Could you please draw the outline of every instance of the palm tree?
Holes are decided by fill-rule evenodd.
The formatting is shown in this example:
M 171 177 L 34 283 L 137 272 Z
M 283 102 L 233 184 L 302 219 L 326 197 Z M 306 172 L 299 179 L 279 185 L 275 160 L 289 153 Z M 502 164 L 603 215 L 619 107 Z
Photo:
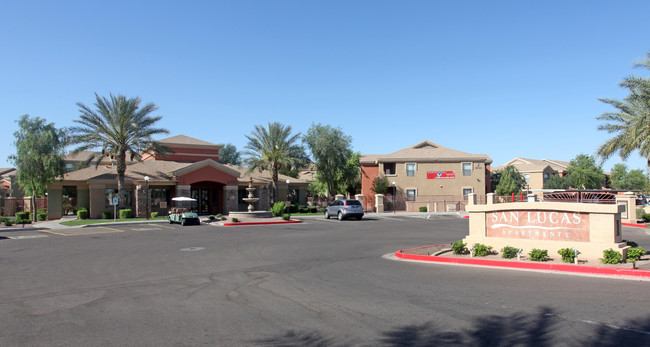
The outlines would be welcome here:
M 143 153 L 154 153 L 165 154 L 170 151 L 163 145 L 152 139 L 153 135 L 170 133 L 166 129 L 153 127 L 154 124 L 160 120 L 162 116 L 152 117 L 148 115 L 158 109 L 154 103 L 149 103 L 140 108 L 141 99 L 139 97 L 133 98 L 127 98 L 121 95 L 115 96 L 111 93 L 109 98 L 101 97 L 95 93 L 96 101 L 94 105 L 94 110 L 82 103 L 77 103 L 81 114 L 79 120 L 74 121 L 80 125 L 71 128 L 71 143 L 78 146 L 72 153 L 101 148 L 101 152 L 91 156 L 87 163 L 94 161 L 96 167 L 104 156 L 116 160 L 119 201 L 120 205 L 126 201 L 126 192 L 124 186 L 124 178 L 127 165 L 126 154 L 130 154 L 130 160 L 141 160 Z
M 301 165 L 303 163 L 304 149 L 295 143 L 300 139 L 300 133 L 293 135 L 291 134 L 292 126 L 284 126 L 278 122 L 270 123 L 269 121 L 267 129 L 260 125 L 256 125 L 250 136 L 246 136 L 248 142 L 245 148 L 244 154 L 248 156 L 244 161 L 248 166 L 248 174 L 256 169 L 261 171 L 266 170 L 270 171 L 272 180 L 273 196 L 273 202 L 278 201 L 278 189 L 277 185 L 279 172 L 280 168 L 289 168 Z
M 647 159 L 648 165 L 650 167 L 650 79 L 632 76 L 624 79 L 620 86 L 628 89 L 629 95 L 622 100 L 608 99 L 599 99 L 603 102 L 613 106 L 618 111 L 605 113 L 596 118 L 606 122 L 597 128 L 615 135 L 600 146 L 597 153 L 605 160 L 617 152 L 625 160 L 634 150 L 638 150 L 640 155 Z M 635 64 L 635 67 L 642 67 L 650 69 L 650 52 L 648 58 Z

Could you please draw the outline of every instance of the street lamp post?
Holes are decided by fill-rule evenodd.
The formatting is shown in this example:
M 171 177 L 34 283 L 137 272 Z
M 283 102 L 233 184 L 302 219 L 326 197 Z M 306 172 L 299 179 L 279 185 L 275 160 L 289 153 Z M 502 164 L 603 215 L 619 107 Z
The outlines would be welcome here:
M 145 203 L 146 201 L 145 210 L 145 218 L 149 220 L 149 179 L 150 179 L 148 175 L 144 177 L 145 181 Z
M 287 179 L 286 181 L 287 185 L 287 206 L 288 216 L 290 220 L 291 207 L 290 192 L 289 183 L 290 185 L 290 180 Z

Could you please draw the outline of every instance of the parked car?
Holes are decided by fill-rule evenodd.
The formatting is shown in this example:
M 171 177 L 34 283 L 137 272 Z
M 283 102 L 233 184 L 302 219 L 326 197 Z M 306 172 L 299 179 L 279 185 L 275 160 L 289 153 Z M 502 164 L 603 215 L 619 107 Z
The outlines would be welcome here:
M 645 195 L 638 194 L 637 196 L 636 194 L 636 205 L 639 206 L 643 206 L 647 204 L 647 197 L 643 196 Z
M 351 217 L 355 217 L 356 219 L 361 220 L 364 214 L 363 207 L 360 201 L 353 199 L 340 199 L 334 201 L 326 207 L 325 212 L 325 218 L 329 219 L 332 216 L 336 216 L 340 220 Z

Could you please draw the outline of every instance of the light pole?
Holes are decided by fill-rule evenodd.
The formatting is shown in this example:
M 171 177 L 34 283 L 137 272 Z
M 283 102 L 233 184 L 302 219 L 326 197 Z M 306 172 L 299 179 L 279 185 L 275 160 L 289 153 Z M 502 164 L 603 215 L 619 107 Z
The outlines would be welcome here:
M 396 183 L 394 180 L 392 183 L 394 189 L 393 192 L 393 205 L 394 215 L 396 212 L 396 198 L 397 192 L 396 187 Z
M 289 220 L 290 218 L 291 201 L 290 198 L 290 187 L 289 189 L 290 180 L 287 179 L 286 181 L 287 185 L 287 204 L 286 202 L 288 214 Z
M 149 186 L 149 176 L 146 176 L 144 177 L 145 181 L 145 199 L 146 203 L 145 208 L 145 215 L 146 219 L 149 219 L 149 212 L 148 214 L 149 208 L 149 196 L 148 192 Z

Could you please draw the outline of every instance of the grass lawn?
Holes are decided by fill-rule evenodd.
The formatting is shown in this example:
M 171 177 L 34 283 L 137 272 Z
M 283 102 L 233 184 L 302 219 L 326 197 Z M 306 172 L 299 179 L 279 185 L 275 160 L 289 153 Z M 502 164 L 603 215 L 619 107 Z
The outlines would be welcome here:
M 156 217 L 148 219 L 142 218 L 137 218 L 119 219 L 113 220 L 115 219 L 94 219 L 78 220 L 62 222 L 59 224 L 66 226 L 76 226 L 83 225 L 100 224 L 104 223 L 123 222 L 142 221 L 163 220 L 167 220 L 169 217 Z

